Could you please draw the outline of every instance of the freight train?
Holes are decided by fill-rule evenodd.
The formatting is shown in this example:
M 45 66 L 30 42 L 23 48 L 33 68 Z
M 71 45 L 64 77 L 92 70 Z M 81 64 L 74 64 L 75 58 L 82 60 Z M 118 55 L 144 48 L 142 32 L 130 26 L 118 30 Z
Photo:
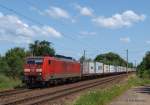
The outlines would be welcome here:
M 48 56 L 45 56 L 41 57 L 29 57 L 26 59 L 26 63 L 24 67 L 24 81 L 26 85 L 26 86 L 31 87 L 38 84 L 47 85 L 54 84 L 60 82 L 75 81 L 80 80 L 84 78 L 99 76 L 104 75 L 120 73 L 124 73 L 127 71 L 126 67 L 110 65 L 108 65 L 98 62 L 89 61 L 85 61 L 81 63 L 73 59 L 69 58 L 53 57 Z M 134 71 L 136 70 L 132 68 L 128 68 L 128 72 Z

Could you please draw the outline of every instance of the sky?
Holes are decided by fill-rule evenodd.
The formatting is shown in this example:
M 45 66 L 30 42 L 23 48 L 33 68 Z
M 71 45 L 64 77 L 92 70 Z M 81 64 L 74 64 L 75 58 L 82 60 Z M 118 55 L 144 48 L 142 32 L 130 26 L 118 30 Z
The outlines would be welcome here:
M 71 56 L 78 59 L 83 55 L 83 51 L 86 50 L 86 57 L 93 58 L 98 54 L 106 53 L 111 51 L 120 54 L 126 60 L 126 49 L 130 50 L 129 51 L 129 61 L 133 62 L 137 61 L 139 63 L 142 59 L 147 51 L 149 51 L 150 45 L 150 5 L 149 7 L 150 1 L 148 0 L 0 0 L 0 54 L 4 55 L 7 50 L 11 48 L 18 47 L 22 47 L 28 50 L 28 44 L 32 43 L 36 40 L 45 40 L 50 41 L 58 54 L 62 54 L 67 56 Z

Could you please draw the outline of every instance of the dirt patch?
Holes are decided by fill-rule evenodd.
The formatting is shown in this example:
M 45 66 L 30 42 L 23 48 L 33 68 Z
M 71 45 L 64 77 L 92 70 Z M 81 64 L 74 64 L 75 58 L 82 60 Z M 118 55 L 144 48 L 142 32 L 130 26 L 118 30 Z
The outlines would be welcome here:
M 130 89 L 122 95 L 109 104 L 110 105 L 150 105 L 150 85 L 148 86 L 141 86 Z

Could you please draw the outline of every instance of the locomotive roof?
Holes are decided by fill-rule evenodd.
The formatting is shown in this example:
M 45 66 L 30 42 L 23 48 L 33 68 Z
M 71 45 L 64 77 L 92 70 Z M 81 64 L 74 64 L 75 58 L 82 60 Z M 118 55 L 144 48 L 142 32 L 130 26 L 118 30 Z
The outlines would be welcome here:
M 59 60 L 67 61 L 71 62 L 75 62 L 76 60 L 72 58 L 69 57 L 69 59 L 64 57 L 57 57 L 45 56 L 30 56 L 32 57 L 27 57 L 28 60 L 28 58 L 31 59 L 42 59 L 46 57 L 48 57 L 52 59 Z
M 33 58 L 37 59 L 35 58 L 42 59 L 45 57 L 41 56 L 29 56 L 31 57 L 26 57 L 28 58 L 35 59 Z

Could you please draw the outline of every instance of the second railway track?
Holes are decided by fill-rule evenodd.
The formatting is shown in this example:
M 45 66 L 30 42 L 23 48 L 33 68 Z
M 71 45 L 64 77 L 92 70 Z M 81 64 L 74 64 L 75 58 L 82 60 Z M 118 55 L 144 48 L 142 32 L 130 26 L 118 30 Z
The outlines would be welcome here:
M 93 80 L 81 83 L 75 83 L 75 85 L 72 84 L 72 85 L 66 88 L 61 88 L 57 90 L 57 89 L 53 91 L 47 91 L 46 93 L 42 94 L 38 95 L 40 94 L 38 94 L 34 96 L 24 97 L 19 99 L 13 100 L 6 102 L 0 104 L 3 105 L 36 105 L 44 102 L 53 100 L 64 96 L 67 95 L 80 91 L 90 88 L 97 86 L 102 85 L 117 79 L 121 77 L 121 76 L 125 76 L 124 74 L 122 75 L 113 76 L 99 79 L 97 79 Z
M 3 97 L 9 96 L 12 95 L 16 95 L 17 94 L 27 92 L 32 90 L 29 89 L 14 89 L 10 90 L 2 91 L 0 93 L 0 98 Z

